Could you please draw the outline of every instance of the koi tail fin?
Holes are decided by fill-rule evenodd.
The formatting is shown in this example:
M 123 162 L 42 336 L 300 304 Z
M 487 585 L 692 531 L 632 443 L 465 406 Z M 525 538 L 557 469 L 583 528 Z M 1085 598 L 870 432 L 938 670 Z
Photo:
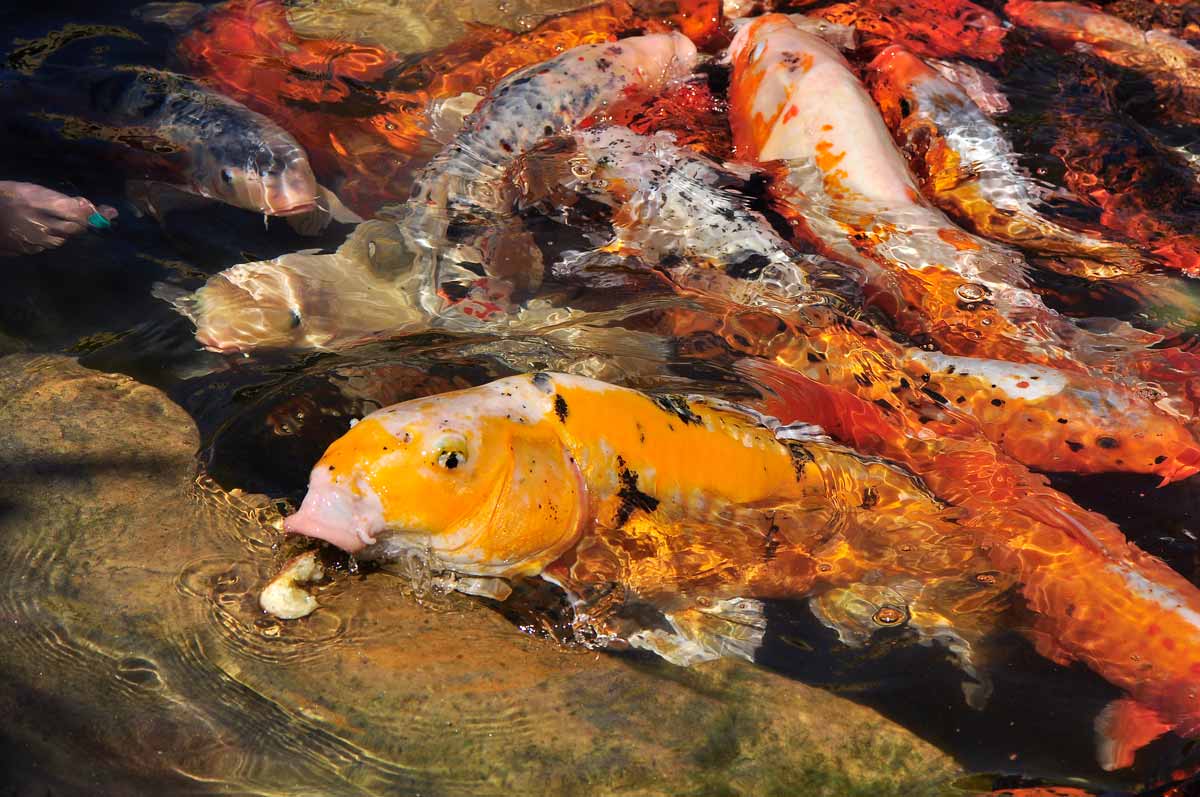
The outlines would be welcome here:
M 766 626 L 762 602 L 745 598 L 733 598 L 714 602 L 707 606 L 697 606 L 674 612 L 663 614 L 672 630 L 658 629 L 640 630 L 628 636 L 628 642 L 633 647 L 654 652 L 671 663 L 681 666 L 688 666 L 720 658 L 733 657 L 753 661 L 755 653 L 762 645 Z
M 1170 725 L 1163 722 L 1156 712 L 1129 698 L 1120 698 L 1110 703 L 1097 715 L 1094 726 L 1097 746 L 1097 758 L 1100 765 L 1107 772 L 1132 766 L 1137 751 L 1171 729 Z

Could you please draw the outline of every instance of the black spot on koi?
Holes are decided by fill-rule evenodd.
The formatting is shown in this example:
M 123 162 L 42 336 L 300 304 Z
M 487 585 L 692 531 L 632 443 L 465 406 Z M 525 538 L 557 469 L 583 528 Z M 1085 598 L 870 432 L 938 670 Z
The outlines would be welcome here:
M 617 460 L 619 481 L 621 486 L 618 492 L 618 496 L 621 502 L 615 516 L 618 528 L 623 526 L 628 520 L 635 510 L 641 510 L 645 512 L 653 512 L 659 504 L 659 500 L 641 491 L 638 486 L 639 475 L 628 468 L 623 457 L 618 456 Z
M 702 418 L 692 411 L 687 401 L 684 397 L 676 395 L 662 395 L 653 397 L 654 403 L 661 409 L 675 416 L 685 423 L 698 425 L 702 424 Z
M 568 414 L 568 407 L 567 403 L 563 397 L 556 393 L 555 395 L 554 404 L 555 412 L 561 422 L 565 424 Z
M 765 267 L 770 264 L 769 258 L 759 253 L 753 253 L 738 261 L 727 265 L 725 269 L 728 276 L 738 279 L 756 279 L 760 277 Z
M 786 441 L 786 445 L 789 451 L 796 476 L 797 481 L 801 481 L 803 477 L 804 468 L 807 464 L 815 462 L 815 458 L 810 451 L 797 441 Z

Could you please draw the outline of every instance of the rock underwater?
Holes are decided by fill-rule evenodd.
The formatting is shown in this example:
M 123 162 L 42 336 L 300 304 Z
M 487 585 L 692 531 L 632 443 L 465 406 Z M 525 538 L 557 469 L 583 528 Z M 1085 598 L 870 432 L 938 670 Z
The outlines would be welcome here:
M 7 632 L 0 666 L 3 766 L 17 794 L 145 794 L 292 793 L 553 794 L 939 794 L 960 770 L 947 756 L 870 709 L 741 662 L 715 662 L 690 669 L 570 648 L 522 632 L 478 601 L 456 596 L 415 598 L 405 582 L 380 572 L 364 580 L 341 570 L 317 591 L 321 609 L 301 620 L 281 625 L 259 610 L 256 594 L 294 549 L 273 526 L 279 514 L 266 497 L 224 491 L 197 472 L 198 433 L 189 417 L 160 392 L 128 378 L 84 369 L 68 357 L 15 354 L 0 360 L 0 542 L 7 565 L 0 577 L 0 612 Z

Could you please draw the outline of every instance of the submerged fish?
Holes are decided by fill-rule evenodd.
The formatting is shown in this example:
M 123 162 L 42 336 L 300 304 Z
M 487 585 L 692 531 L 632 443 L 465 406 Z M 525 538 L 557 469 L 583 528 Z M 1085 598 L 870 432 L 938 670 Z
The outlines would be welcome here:
M 1188 478 L 1200 471 L 1200 445 L 1183 418 L 1154 404 L 1153 397 L 1101 378 L 1034 365 L 948 355 L 901 346 L 861 324 L 850 323 L 824 308 L 809 308 L 782 318 L 756 310 L 731 311 L 676 328 L 677 334 L 717 333 L 734 353 L 769 358 L 813 380 L 869 402 L 898 424 L 957 439 L 985 438 L 1014 459 L 1037 470 L 1085 473 L 1128 472 L 1156 474 L 1166 482 Z
M 813 14 L 832 22 L 852 27 L 857 30 L 864 48 L 871 50 L 891 44 L 899 44 L 923 55 L 933 57 L 970 57 L 991 61 L 1003 54 L 1003 41 L 1007 32 L 1000 19 L 985 8 L 969 0 L 859 0 L 851 3 L 837 3 L 813 10 Z
M 156 286 L 156 293 L 196 325 L 196 339 L 207 349 L 219 352 L 246 352 L 258 349 L 287 348 L 337 348 L 385 332 L 393 333 L 426 327 L 427 317 L 415 304 L 415 279 L 411 271 L 413 259 L 394 224 L 374 220 L 360 225 L 335 253 L 292 252 L 270 260 L 235 265 L 210 278 L 202 288 L 186 294 L 167 286 Z
M 21 112 L 56 125 L 63 137 L 99 145 L 106 154 L 123 162 L 129 178 L 150 188 L 163 183 L 181 191 L 266 215 L 289 216 L 317 210 L 323 201 L 305 152 L 291 135 L 267 118 L 185 76 L 146 67 L 98 67 L 17 79 L 15 90 L 26 98 Z
M 1127 245 L 1105 241 L 1065 227 L 1046 218 L 1036 209 L 1037 201 L 1028 179 L 1020 173 L 1016 156 L 1001 130 L 981 111 L 964 90 L 908 51 L 893 45 L 878 55 L 868 67 L 870 91 L 928 195 L 940 208 L 981 235 L 1017 246 L 1031 253 L 1055 256 L 1046 261 L 1049 267 L 1093 279 L 1137 273 L 1146 265 L 1146 259 Z
M 1036 30 L 1056 42 L 1083 47 L 1110 63 L 1139 72 L 1153 82 L 1163 102 L 1158 106 L 1168 119 L 1188 124 L 1200 123 L 1200 50 L 1164 31 L 1156 30 L 1144 31 L 1115 16 L 1072 2 L 1037 2 L 1030 0 L 1009 0 L 1004 11 L 1017 24 Z
M 923 200 L 873 101 L 843 58 L 822 41 L 802 31 L 780 14 L 759 18 L 741 30 L 730 47 L 734 70 L 730 89 L 731 123 L 740 157 L 764 163 L 781 159 L 772 188 L 798 233 L 812 237 L 834 257 L 862 268 L 874 303 L 892 318 L 901 332 L 922 343 L 932 341 L 949 353 L 1042 364 L 1070 370 L 1103 365 L 1162 339 L 1114 321 L 1102 336 L 1047 308 L 1038 295 L 1024 287 L 1026 263 L 1016 251 L 966 233 Z
M 335 185 L 355 211 L 369 215 L 407 192 L 415 169 L 436 152 L 439 106 L 465 94 L 485 93 L 510 73 L 580 45 L 604 42 L 640 27 L 643 22 L 625 0 L 603 3 L 548 18 L 521 34 L 489 25 L 471 25 L 467 37 L 420 57 L 403 56 L 380 46 L 298 35 L 289 22 L 287 6 L 278 0 L 234 0 L 212 7 L 180 40 L 177 50 L 189 69 L 225 92 L 285 125 L 306 146 L 322 179 Z
M 438 293 L 448 267 L 448 250 L 460 242 L 472 248 L 477 259 L 491 260 L 491 273 L 504 272 L 503 256 L 489 258 L 478 250 L 524 247 L 524 257 L 519 257 L 522 279 L 535 289 L 540 282 L 540 269 L 527 269 L 527 260 L 538 256 L 520 230 L 515 245 L 505 239 L 505 228 L 488 230 L 485 241 L 483 229 L 506 214 L 508 203 L 496 185 L 510 164 L 542 139 L 572 128 L 600 109 L 634 92 L 653 92 L 672 79 L 688 74 L 696 64 L 697 49 L 685 36 L 675 33 L 635 37 L 611 44 L 584 45 L 510 75 L 500 83 L 468 119 L 462 131 L 430 163 L 416 181 L 400 222 L 416 251 L 422 254 L 425 276 L 421 304 L 433 312 L 444 308 Z M 453 230 L 460 241 L 450 241 L 446 236 Z M 467 281 L 481 276 L 468 271 Z
M 379 410 L 363 419 L 328 449 L 314 468 L 302 508 L 285 521 L 288 530 L 328 541 L 365 557 L 416 557 L 438 571 L 449 571 L 463 590 L 504 598 L 507 579 L 540 576 L 564 588 L 574 603 L 577 620 L 597 644 L 623 643 L 649 649 L 683 664 L 727 654 L 750 656 L 761 639 L 763 619 L 756 598 L 799 596 L 862 580 L 877 571 L 918 580 L 959 577 L 984 561 L 954 525 L 954 512 L 930 497 L 910 475 L 880 460 L 861 457 L 804 428 L 772 429 L 760 417 L 722 402 L 639 392 L 564 374 L 535 373 Z M 658 628 L 637 619 L 637 608 L 663 618 Z M 938 540 L 936 552 L 924 542 Z
M 613 236 L 596 251 L 571 254 L 553 269 L 569 272 L 606 257 L 636 257 L 648 267 L 663 269 L 678 284 L 699 288 L 742 304 L 768 303 L 786 312 L 795 302 L 815 300 L 814 291 L 831 284 L 854 283 L 844 266 L 819 255 L 799 252 L 781 237 L 737 189 L 750 174 L 732 172 L 678 144 L 670 133 L 642 136 L 619 126 L 604 126 L 575 131 L 571 136 L 552 140 L 523 159 L 511 180 L 519 186 L 525 204 L 548 197 L 548 212 L 562 214 L 581 197 L 611 207 Z
M 938 497 L 965 511 L 961 527 L 974 530 L 996 570 L 1015 578 L 1033 621 L 1024 631 L 1041 654 L 1062 665 L 1078 661 L 1128 694 L 1110 704 L 1095 720 L 1098 759 L 1105 770 L 1131 766 L 1136 750 L 1171 729 L 1183 737 L 1200 737 L 1200 590 L 1163 562 L 1128 542 L 1117 527 L 1101 515 L 1083 510 L 1044 481 L 979 440 L 932 435 L 920 424 L 897 423 L 904 419 L 860 398 L 772 364 L 757 362 L 741 366 L 746 374 L 775 392 L 762 403 L 765 410 L 788 422 L 819 423 L 840 441 L 911 467 Z

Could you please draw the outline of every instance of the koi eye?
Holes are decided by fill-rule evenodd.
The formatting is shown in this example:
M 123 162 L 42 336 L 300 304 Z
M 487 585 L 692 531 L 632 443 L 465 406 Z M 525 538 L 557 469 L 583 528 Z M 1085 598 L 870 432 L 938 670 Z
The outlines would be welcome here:
M 904 97 L 899 100 L 899 105 L 902 116 L 907 117 L 911 112 L 911 107 L 909 103 Z
M 454 470 L 460 465 L 465 463 L 466 458 L 463 452 L 451 450 L 442 450 L 439 454 L 437 460 L 438 465 L 449 470 Z
M 227 184 L 232 184 L 234 180 L 234 176 L 231 170 L 227 169 L 222 169 L 220 175 L 223 182 Z
M 439 441 L 436 463 L 439 467 L 449 470 L 454 470 L 467 463 L 467 449 L 466 442 L 461 436 L 449 436 Z

